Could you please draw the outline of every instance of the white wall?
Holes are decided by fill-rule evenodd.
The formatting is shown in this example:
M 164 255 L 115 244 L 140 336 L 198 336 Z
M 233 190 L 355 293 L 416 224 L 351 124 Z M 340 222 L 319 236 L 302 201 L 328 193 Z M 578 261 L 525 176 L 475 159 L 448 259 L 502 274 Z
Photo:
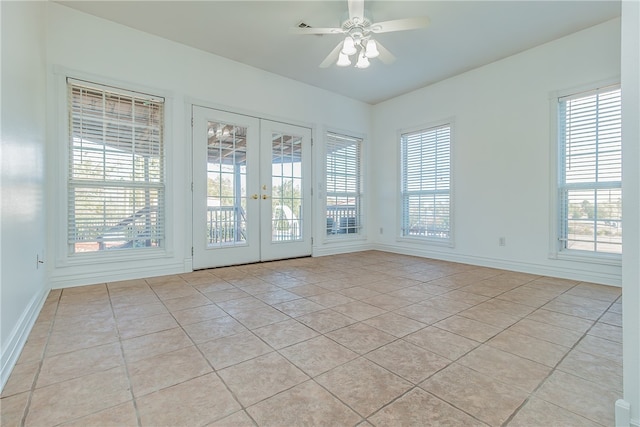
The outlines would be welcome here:
M 182 272 L 189 269 L 191 241 L 190 157 L 189 114 L 186 108 L 192 102 L 211 105 L 233 111 L 313 127 L 315 142 L 315 172 L 321 170 L 323 130 L 329 127 L 359 134 L 369 135 L 371 106 L 357 101 L 150 35 L 49 2 L 48 6 L 47 61 L 52 68 L 51 74 L 49 144 L 51 164 L 49 193 L 52 213 L 49 227 L 59 233 L 51 242 L 50 250 L 62 255 L 51 266 L 51 279 L 54 288 L 129 278 Z M 142 86 L 167 93 L 174 113 L 170 116 L 167 156 L 170 160 L 168 175 L 169 232 L 173 239 L 173 251 L 165 259 L 88 265 L 65 264 L 64 219 L 56 216 L 56 205 L 64 201 L 64 183 L 57 182 L 62 159 L 54 155 L 64 156 L 64 129 L 58 128 L 61 109 L 58 104 L 65 94 L 55 91 L 67 71 L 132 86 Z M 363 249 L 370 242 L 364 239 L 355 246 L 325 245 L 332 251 Z M 327 253 L 322 238 L 315 238 L 314 253 Z M 320 197 L 318 191 L 314 200 L 314 214 L 322 219 Z M 325 231 L 324 221 L 316 221 L 316 237 L 321 237 Z
M 616 19 L 588 29 L 374 106 L 373 117 L 375 187 L 377 191 L 377 220 L 384 233 L 378 236 L 378 249 L 564 277 L 620 285 L 621 267 L 549 259 L 550 248 L 551 134 L 550 98 L 552 93 L 608 79 L 618 79 L 620 72 L 620 20 Z M 399 155 L 398 130 L 419 126 L 450 117 L 454 117 L 453 164 L 455 246 L 451 249 L 397 241 Z M 506 237 L 506 246 L 500 247 L 498 242 L 500 236 Z
M 623 266 L 623 364 L 624 398 L 631 407 L 630 417 L 634 426 L 640 426 L 640 309 L 640 235 L 640 3 L 636 1 L 622 1 L 622 80 L 623 136 L 623 192 L 624 196 L 623 215 L 625 220 Z M 616 419 L 616 424 L 621 426 L 620 420 Z
M 44 266 L 37 267 L 36 256 L 43 258 L 45 246 L 44 174 L 46 69 L 45 64 L 45 12 L 44 3 L 20 2 L 0 2 L 1 18 L 1 88 L 1 221 L 0 344 L 0 390 L 5 383 L 48 292 Z

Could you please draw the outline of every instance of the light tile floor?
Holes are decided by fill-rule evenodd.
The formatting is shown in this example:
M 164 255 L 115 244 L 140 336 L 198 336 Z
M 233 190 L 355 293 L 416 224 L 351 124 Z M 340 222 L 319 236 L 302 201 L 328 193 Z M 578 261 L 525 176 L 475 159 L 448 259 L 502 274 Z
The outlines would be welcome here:
M 345 255 L 290 260 L 200 271 L 193 273 L 51 291 L 1 398 L 1 425 L 56 426 L 179 426 L 415 425 L 612 426 L 614 401 L 621 396 L 621 305 L 619 288 L 372 251 Z

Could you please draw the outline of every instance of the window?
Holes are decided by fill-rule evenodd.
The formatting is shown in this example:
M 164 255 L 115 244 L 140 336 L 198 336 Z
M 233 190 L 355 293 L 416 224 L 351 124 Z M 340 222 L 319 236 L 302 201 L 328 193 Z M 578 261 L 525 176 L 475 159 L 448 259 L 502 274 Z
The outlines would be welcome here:
M 164 215 L 165 173 L 163 139 L 164 117 L 164 99 L 134 92 L 67 79 L 69 124 L 68 217 L 68 245 L 71 254 L 112 250 L 134 250 L 162 247 L 164 240 Z
M 451 242 L 451 163 L 450 159 L 451 133 L 451 124 L 444 124 L 422 130 L 401 134 L 401 236 L 420 238 L 440 242 Z
M 583 253 L 606 254 L 621 254 L 622 250 L 621 127 L 621 96 L 619 87 L 610 87 L 559 98 L 559 145 L 558 201 L 559 211 L 559 251 L 579 251 Z
M 362 228 L 361 205 L 361 172 L 360 168 L 362 144 L 362 139 L 329 132 L 327 134 L 326 151 L 326 233 L 331 236 L 338 235 L 360 234 Z

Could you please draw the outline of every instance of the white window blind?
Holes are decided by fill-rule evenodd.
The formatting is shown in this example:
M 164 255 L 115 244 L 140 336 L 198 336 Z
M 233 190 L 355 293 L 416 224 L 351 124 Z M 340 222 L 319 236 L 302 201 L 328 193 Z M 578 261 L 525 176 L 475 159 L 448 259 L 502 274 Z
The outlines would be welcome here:
M 137 249 L 159 247 L 164 243 L 164 225 L 165 163 L 163 142 L 164 118 L 164 98 L 68 79 L 69 146 L 68 195 L 68 241 L 70 253 L 77 253 L 121 249 Z
M 361 172 L 360 165 L 361 161 L 362 139 L 328 132 L 326 138 L 326 207 L 327 235 L 359 234 L 362 227 L 361 204 Z
M 560 227 L 559 234 L 560 250 L 583 251 L 595 253 L 607 253 L 620 254 L 622 250 L 622 191 L 621 108 L 621 95 L 619 87 L 608 87 L 559 99 L 559 189 Z
M 401 222 L 401 237 L 417 237 L 439 241 L 449 241 L 451 237 L 451 205 L 450 201 L 451 165 L 450 156 L 451 134 L 451 127 L 447 124 L 401 135 L 401 201 L 402 205 Z

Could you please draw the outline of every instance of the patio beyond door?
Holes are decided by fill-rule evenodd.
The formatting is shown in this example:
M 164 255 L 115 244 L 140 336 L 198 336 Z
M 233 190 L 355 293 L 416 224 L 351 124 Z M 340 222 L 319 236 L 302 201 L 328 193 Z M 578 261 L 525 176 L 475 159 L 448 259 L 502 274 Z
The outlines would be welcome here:
M 193 268 L 197 269 L 311 255 L 311 208 L 310 161 L 311 133 L 310 129 L 202 107 L 193 106 Z

